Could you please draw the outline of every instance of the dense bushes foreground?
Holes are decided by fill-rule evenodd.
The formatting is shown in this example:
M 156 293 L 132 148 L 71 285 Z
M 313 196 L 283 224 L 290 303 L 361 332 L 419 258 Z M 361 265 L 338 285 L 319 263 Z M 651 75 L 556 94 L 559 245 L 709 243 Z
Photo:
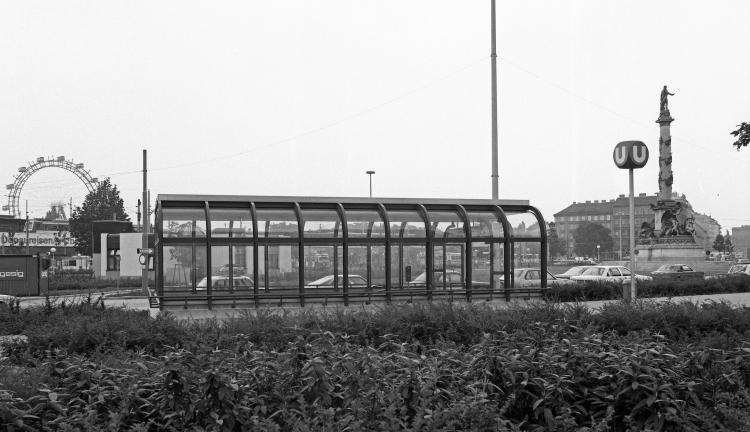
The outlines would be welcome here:
M 651 298 L 722 294 L 750 292 L 750 278 L 746 275 L 731 275 L 722 277 L 707 279 L 698 278 L 691 280 L 680 280 L 665 278 L 656 278 L 650 281 L 637 282 L 637 298 Z M 614 282 L 588 281 L 584 283 L 563 285 L 552 284 L 550 290 L 545 293 L 546 298 L 551 301 L 560 301 L 564 302 L 581 301 L 613 300 L 622 299 L 622 285 Z
M 750 310 L 716 302 L 705 305 L 644 302 L 608 305 L 598 315 L 579 305 L 543 304 L 497 311 L 477 305 L 455 306 L 445 303 L 389 306 L 372 311 L 306 311 L 298 315 L 277 315 L 267 311 L 219 324 L 178 323 L 166 317 L 151 321 L 141 313 L 107 308 L 92 300 L 72 306 L 52 305 L 16 313 L 0 312 L 0 328 L 29 335 L 29 343 L 10 346 L 13 363 L 0 372 L 0 423 L 21 430 L 21 425 L 38 430 L 427 430 L 629 430 L 747 430 L 750 426 L 748 389 L 750 350 L 744 345 L 750 336 Z M 54 327 L 59 328 L 53 337 L 43 337 Z M 24 387 L 39 387 L 41 391 L 24 392 Z

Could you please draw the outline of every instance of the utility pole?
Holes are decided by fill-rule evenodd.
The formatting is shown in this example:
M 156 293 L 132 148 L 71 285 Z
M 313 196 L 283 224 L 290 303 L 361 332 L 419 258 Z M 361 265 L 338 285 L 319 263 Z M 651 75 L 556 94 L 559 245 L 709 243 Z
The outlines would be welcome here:
M 141 199 L 138 199 L 137 208 L 137 224 L 139 233 L 141 231 L 141 227 L 140 223 L 141 219 Z
M 142 233 L 142 249 L 146 250 L 149 246 L 148 243 L 149 221 L 150 220 L 149 213 L 149 199 L 147 189 L 147 150 L 143 149 L 143 186 L 142 197 L 144 209 L 144 218 Z M 145 256 L 145 263 L 142 269 L 142 292 L 145 296 L 149 294 L 148 287 L 148 269 L 151 256 L 147 253 Z
M 29 225 L 28 204 L 28 200 L 26 200 L 26 222 L 25 226 L 26 236 L 26 254 L 30 254 L 29 237 Z
M 619 213 L 619 258 L 621 262 L 622 260 L 622 214 L 622 210 L 620 210 Z
M 492 93 L 492 199 L 496 200 L 499 199 L 498 170 L 498 135 L 497 112 L 497 94 L 496 45 L 495 3 L 495 0 L 491 0 L 491 71 Z

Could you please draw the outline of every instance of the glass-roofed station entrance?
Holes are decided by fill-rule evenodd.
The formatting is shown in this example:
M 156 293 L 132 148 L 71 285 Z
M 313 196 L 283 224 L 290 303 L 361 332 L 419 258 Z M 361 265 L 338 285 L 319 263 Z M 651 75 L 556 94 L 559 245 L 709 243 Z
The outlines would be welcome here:
M 439 299 L 472 301 L 501 300 L 539 295 L 547 284 L 546 239 L 545 224 L 539 211 L 523 200 L 475 200 L 189 195 L 158 195 L 156 211 L 156 289 L 150 293 L 151 306 L 163 308 L 214 308 L 277 306 L 303 306 L 313 304 L 351 304 Z M 514 279 L 520 268 L 532 269 L 538 276 L 537 284 L 524 284 Z

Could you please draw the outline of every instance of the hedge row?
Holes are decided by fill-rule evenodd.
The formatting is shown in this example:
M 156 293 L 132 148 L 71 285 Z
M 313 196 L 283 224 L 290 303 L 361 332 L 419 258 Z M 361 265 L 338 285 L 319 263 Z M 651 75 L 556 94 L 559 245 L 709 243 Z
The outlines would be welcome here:
M 142 277 L 122 277 L 118 279 L 95 278 L 88 274 L 69 274 L 67 275 L 50 275 L 50 291 L 76 290 L 84 291 L 101 289 L 119 286 L 124 288 L 131 287 L 141 287 Z M 149 286 L 154 286 L 154 281 L 149 278 Z
M 717 278 L 688 280 L 656 279 L 636 283 L 637 297 L 642 298 L 675 297 L 682 296 L 707 295 L 750 292 L 750 278 L 745 275 L 718 277 Z M 622 285 L 614 282 L 589 281 L 584 283 L 560 285 L 556 284 L 551 285 L 552 289 L 545 293 L 545 297 L 551 301 L 560 301 L 564 302 L 579 301 L 614 300 L 622 298 Z
M 464 349 L 443 341 L 430 347 L 386 337 L 380 345 L 360 345 L 344 334 L 324 333 L 296 339 L 277 351 L 252 343 L 245 335 L 236 336 L 231 349 L 218 349 L 206 344 L 192 351 L 171 350 L 161 358 L 142 355 L 105 364 L 87 358 L 54 354 L 39 367 L 49 372 L 51 384 L 25 400 L 0 389 L 0 424 L 31 430 L 92 430 L 341 431 L 419 431 L 575 431 L 636 430 L 674 431 L 747 430 L 750 426 L 750 369 L 750 349 L 673 349 L 662 336 L 648 332 L 626 337 L 579 328 L 567 322 L 539 323 L 518 331 L 485 334 L 481 342 Z
M 81 301 L 50 301 L 45 305 L 14 310 L 0 309 L 0 335 L 25 335 L 29 341 L 21 347 L 24 353 L 40 358 L 49 350 L 56 349 L 85 355 L 116 350 L 144 350 L 154 355 L 160 355 L 166 347 L 194 348 L 203 344 L 229 349 L 234 345 L 234 335 L 244 334 L 252 343 L 273 349 L 280 349 L 300 337 L 307 339 L 315 334 L 328 332 L 347 335 L 359 345 L 378 345 L 387 339 L 430 346 L 440 341 L 467 346 L 479 343 L 485 335 L 501 331 L 515 332 L 539 322 L 574 322 L 581 327 L 592 327 L 602 331 L 614 331 L 621 335 L 645 330 L 662 334 L 677 343 L 698 343 L 715 348 L 730 349 L 742 345 L 750 331 L 750 308 L 734 307 L 730 302 L 710 302 L 699 305 L 687 301 L 678 303 L 641 300 L 632 303 L 616 302 L 604 305 L 595 313 L 580 303 L 539 303 L 526 306 L 512 305 L 503 309 L 494 309 L 482 304 L 453 304 L 445 302 L 398 304 L 371 309 L 347 310 L 336 308 L 304 310 L 294 314 L 270 309 L 251 310 L 237 318 L 224 321 L 180 322 L 165 313 L 152 320 L 146 311 L 104 307 L 102 299 L 88 295 Z
M 28 341 L 6 344 L 9 365 L 0 363 L 0 430 L 245 430 L 374 430 L 555 430 L 564 431 L 647 430 L 745 430 L 750 427 L 748 381 L 750 377 L 750 309 L 725 302 L 703 304 L 644 301 L 608 303 L 595 314 L 582 304 L 543 303 L 497 309 L 477 304 L 425 303 L 391 305 L 369 310 L 305 310 L 297 314 L 271 310 L 253 311 L 225 322 L 179 322 L 164 314 L 151 320 L 146 312 L 106 307 L 101 299 L 88 295 L 80 302 L 49 301 L 43 306 L 0 311 L 0 333 L 26 335 Z

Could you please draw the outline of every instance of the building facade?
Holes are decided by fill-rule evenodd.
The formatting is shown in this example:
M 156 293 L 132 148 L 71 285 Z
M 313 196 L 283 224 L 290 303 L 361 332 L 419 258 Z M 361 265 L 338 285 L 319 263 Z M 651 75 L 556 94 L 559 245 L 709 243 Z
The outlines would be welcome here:
M 744 226 L 732 228 L 732 232 L 731 235 L 735 253 L 738 252 L 742 252 L 744 258 L 750 257 L 750 225 L 744 225 Z
M 629 249 L 630 228 L 629 196 L 622 194 L 616 199 L 575 202 L 563 210 L 554 215 L 555 223 L 558 236 L 566 246 L 570 253 L 575 246 L 574 233 L 580 223 L 584 221 L 598 223 L 609 229 L 614 241 L 615 246 L 613 252 L 619 257 L 618 251 L 622 251 L 623 258 Z M 712 217 L 696 212 L 684 196 L 674 192 L 671 197 L 677 201 L 681 201 L 691 209 L 695 217 L 695 241 L 706 250 L 710 250 L 714 239 L 721 229 L 720 225 Z M 658 196 L 641 193 L 634 197 L 634 211 L 636 236 L 640 235 L 640 228 L 643 222 L 654 222 L 654 214 L 651 206 L 656 204 Z

